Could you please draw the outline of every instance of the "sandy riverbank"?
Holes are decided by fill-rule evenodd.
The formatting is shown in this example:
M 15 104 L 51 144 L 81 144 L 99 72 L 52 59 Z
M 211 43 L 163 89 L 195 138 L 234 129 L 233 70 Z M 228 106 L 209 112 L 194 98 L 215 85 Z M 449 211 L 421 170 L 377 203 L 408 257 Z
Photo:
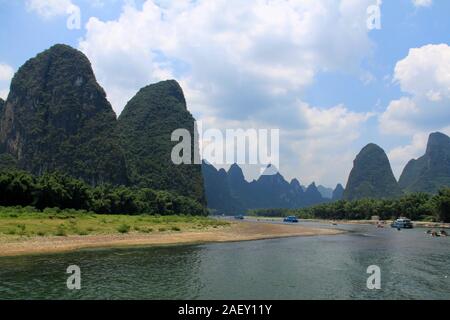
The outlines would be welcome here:
M 150 234 L 141 234 L 139 233 L 104 235 L 70 236 L 64 237 L 37 237 L 17 239 L 11 241 L 6 238 L 0 238 L 0 256 L 12 256 L 33 254 L 56 253 L 72 251 L 87 248 L 100 248 L 134 246 L 148 246 L 205 243 L 243 241 L 302 236 L 333 235 L 343 233 L 343 231 L 330 229 L 314 228 L 296 225 L 286 225 L 265 223 L 247 222 L 233 222 L 228 226 L 218 229 L 208 229 L 200 231 L 170 232 Z

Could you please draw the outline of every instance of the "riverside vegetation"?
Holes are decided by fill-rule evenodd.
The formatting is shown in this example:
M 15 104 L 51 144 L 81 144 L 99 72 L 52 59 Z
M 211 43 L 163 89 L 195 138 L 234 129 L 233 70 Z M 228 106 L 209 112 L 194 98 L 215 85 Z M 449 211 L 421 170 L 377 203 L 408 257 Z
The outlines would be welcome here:
M 32 207 L 40 211 L 51 208 L 82 210 L 99 214 L 206 215 L 208 206 L 211 211 L 220 214 L 234 214 L 249 211 L 261 215 L 286 215 L 292 213 L 304 217 L 335 219 L 366 219 L 376 214 L 384 219 L 404 215 L 413 219 L 449 221 L 448 189 L 439 189 L 450 185 L 450 137 L 438 132 L 430 135 L 425 155 L 416 160 L 411 160 L 405 168 L 398 183 L 395 179 L 387 156 L 382 148 L 373 144 L 367 145 L 356 158 L 345 189 L 338 184 L 330 199 L 322 197 L 314 182 L 306 188 L 295 178 L 290 183 L 280 174 L 261 176 L 258 180 L 247 182 L 240 167 L 234 164 L 228 172 L 216 169 L 210 165 L 174 165 L 171 161 L 171 151 L 178 141 L 171 141 L 171 131 L 184 127 L 195 137 L 194 119 L 188 110 L 183 92 L 177 81 L 169 80 L 144 87 L 128 102 L 118 119 L 115 115 L 103 89 L 97 82 L 89 60 L 82 52 L 65 45 L 56 45 L 27 61 L 14 75 L 7 101 L 0 100 L 0 206 L 15 206 Z M 192 140 L 191 153 L 195 154 L 196 143 Z M 264 209 L 260 208 L 287 208 L 283 209 Z
M 19 171 L 0 172 L 0 206 L 31 206 L 41 210 L 48 208 L 83 210 L 101 214 L 126 214 L 130 215 L 145 214 L 173 215 L 179 213 L 194 215 L 205 215 L 206 211 L 203 206 L 192 198 L 181 196 L 172 192 L 144 188 L 117 186 L 109 184 L 104 184 L 93 187 L 80 180 L 55 172 L 36 177 L 27 172 Z
M 383 149 L 374 144 L 370 144 L 363 148 L 355 159 L 345 190 L 338 190 L 343 199 L 337 201 L 339 196 L 333 197 L 333 201 L 306 208 L 294 209 L 263 209 L 251 210 L 250 214 L 261 216 L 283 216 L 296 215 L 302 218 L 323 219 L 367 220 L 374 216 L 378 216 L 384 220 L 393 219 L 403 216 L 416 220 L 443 222 L 450 222 L 450 138 L 442 132 L 430 133 L 425 154 L 417 160 L 411 160 L 402 172 L 399 182 L 396 181 L 387 156 Z
M 148 234 L 167 232 L 173 232 L 196 231 L 227 226 L 227 222 L 200 216 L 176 215 L 167 216 L 153 215 L 110 215 L 108 214 L 100 215 L 83 210 L 47 208 L 42 211 L 32 207 L 0 207 L 0 218 L 2 222 L 0 225 L 0 236 L 11 240 L 26 237 L 36 237 L 55 236 L 59 237 L 72 236 L 123 234 L 133 233 Z
M 250 214 L 259 216 L 276 217 L 280 217 L 292 215 L 296 215 L 304 219 L 322 219 L 345 220 L 370 220 L 372 216 L 378 216 L 384 220 L 399 218 L 400 215 L 415 220 L 446 222 L 450 222 L 450 188 L 443 188 L 435 195 L 431 195 L 427 193 L 413 193 L 394 199 L 362 199 L 350 201 L 346 200 L 342 200 L 332 203 L 323 204 L 308 208 L 296 209 L 292 210 L 288 209 L 270 209 L 252 210 Z
M 165 191 L 158 191 L 146 188 L 136 188 L 106 184 L 92 187 L 82 181 L 60 173 L 47 173 L 38 177 L 22 171 L 0 172 L 0 234 L 9 238 L 28 236 L 56 236 L 83 235 L 141 233 L 166 232 L 175 232 L 193 230 L 200 230 L 227 225 L 225 222 L 205 217 L 205 208 L 193 199 Z M 190 213 L 185 215 L 179 213 Z
M 166 81 L 143 88 L 127 105 L 121 117 L 117 119 L 103 89 L 97 82 L 89 60 L 83 53 L 66 45 L 58 44 L 30 59 L 17 71 L 12 80 L 8 99 L 0 102 L 0 206 L 30 206 L 39 210 L 51 208 L 82 210 L 102 214 L 207 215 L 200 165 L 185 165 L 175 166 L 170 159 L 171 150 L 177 142 L 171 142 L 170 133 L 179 127 L 194 131 L 194 119 L 188 111 L 182 90 L 176 81 Z

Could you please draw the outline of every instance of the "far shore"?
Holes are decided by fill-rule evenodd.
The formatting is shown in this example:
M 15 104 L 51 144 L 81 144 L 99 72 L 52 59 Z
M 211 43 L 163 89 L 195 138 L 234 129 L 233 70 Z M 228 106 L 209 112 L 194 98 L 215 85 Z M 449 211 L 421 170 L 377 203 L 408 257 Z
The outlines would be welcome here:
M 6 237 L 0 239 L 0 256 L 12 256 L 41 254 L 60 253 L 81 250 L 79 249 L 143 246 L 154 246 L 211 243 L 245 241 L 270 239 L 291 237 L 308 236 L 333 235 L 344 233 L 342 230 L 308 227 L 297 225 L 288 225 L 252 222 L 245 221 L 243 222 L 233 222 L 226 226 L 219 228 L 211 228 L 199 231 L 166 232 L 150 234 L 133 233 L 123 234 L 93 235 L 80 236 L 74 235 L 62 237 L 55 236 L 45 237 L 25 237 L 18 239 L 10 240 Z
M 298 219 L 302 222 L 313 222 L 325 224 L 356 224 L 370 224 L 375 225 L 380 222 L 377 220 L 343 220 L 321 219 Z M 412 221 L 415 227 L 426 228 L 441 228 L 450 229 L 450 223 L 431 222 L 423 221 Z M 264 217 L 250 216 L 248 217 L 256 220 L 265 221 L 269 221 L 278 222 L 283 220 L 283 218 L 275 217 Z M 390 220 L 383 220 L 386 225 L 389 225 L 394 221 Z

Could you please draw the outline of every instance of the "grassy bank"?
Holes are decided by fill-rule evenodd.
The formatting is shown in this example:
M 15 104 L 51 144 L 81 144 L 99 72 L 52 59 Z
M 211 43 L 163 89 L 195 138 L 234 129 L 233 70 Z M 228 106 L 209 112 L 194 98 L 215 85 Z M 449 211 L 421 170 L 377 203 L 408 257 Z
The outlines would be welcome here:
M 82 211 L 68 210 L 47 209 L 42 212 L 32 208 L 9 208 L 0 207 L 0 257 L 7 256 L 69 252 L 89 248 L 100 248 L 142 246 L 153 246 L 187 244 L 257 240 L 288 237 L 324 235 L 335 235 L 343 232 L 337 230 L 300 226 L 242 221 L 226 221 L 205 217 L 194 216 L 110 215 L 100 215 Z
M 80 236 L 95 235 L 106 235 L 135 233 L 148 234 L 166 232 L 176 232 L 212 229 L 228 225 L 230 223 L 206 217 L 194 216 L 179 216 L 125 215 L 101 215 L 83 211 L 51 209 L 46 209 L 43 211 L 39 211 L 31 207 L 19 208 L 21 207 L 0 207 L 0 237 L 5 238 L 15 239 L 23 237 L 43 237 L 54 236 L 63 237 L 76 235 Z

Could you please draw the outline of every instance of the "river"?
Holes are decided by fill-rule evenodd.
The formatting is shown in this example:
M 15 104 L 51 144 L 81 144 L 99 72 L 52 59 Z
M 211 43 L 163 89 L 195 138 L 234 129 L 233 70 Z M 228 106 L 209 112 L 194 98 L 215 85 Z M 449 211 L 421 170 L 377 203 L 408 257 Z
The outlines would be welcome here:
M 349 233 L 333 236 L 301 237 L 256 241 L 200 245 L 88 250 L 62 254 L 9 257 L 0 257 L 0 299 L 450 299 L 450 238 L 432 238 L 424 233 L 424 229 L 418 229 L 398 231 L 390 228 L 380 229 L 367 225 L 341 225 L 337 228 L 345 229 Z M 66 270 L 69 265 L 78 265 L 81 270 L 81 290 L 68 290 L 66 284 L 67 277 Z M 369 276 L 366 272 L 369 265 L 377 265 L 381 271 L 381 290 L 371 290 L 367 288 L 366 281 Z M 302 223 L 313 226 L 324 226 L 316 223 Z

